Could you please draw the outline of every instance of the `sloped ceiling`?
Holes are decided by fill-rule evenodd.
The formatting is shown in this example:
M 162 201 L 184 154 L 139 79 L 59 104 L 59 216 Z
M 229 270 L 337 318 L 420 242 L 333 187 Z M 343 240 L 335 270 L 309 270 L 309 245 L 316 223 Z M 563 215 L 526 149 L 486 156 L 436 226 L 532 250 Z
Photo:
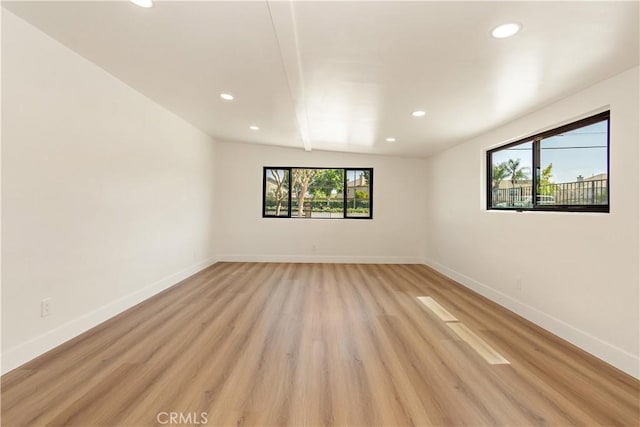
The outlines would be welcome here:
M 265 1 L 205 2 L 155 2 L 152 8 L 144 9 L 127 2 L 48 2 L 3 2 L 3 6 L 158 103 L 218 139 L 325 150 L 423 157 L 500 125 L 639 64 L 638 2 L 306 2 Z M 493 39 L 489 33 L 496 25 L 514 21 L 522 24 L 522 31 L 510 39 Z M 218 95 L 224 92 L 234 94 L 234 101 L 223 101 Z M 413 110 L 427 111 L 422 119 L 411 116 Z

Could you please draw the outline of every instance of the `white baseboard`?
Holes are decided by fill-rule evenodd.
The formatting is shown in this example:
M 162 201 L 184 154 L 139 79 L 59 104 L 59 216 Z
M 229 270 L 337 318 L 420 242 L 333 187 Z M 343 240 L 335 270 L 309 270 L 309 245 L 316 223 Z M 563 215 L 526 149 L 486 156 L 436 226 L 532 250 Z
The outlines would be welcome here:
M 3 375 L 42 354 L 96 326 L 147 299 L 217 262 L 217 258 L 210 258 L 166 277 L 158 281 L 96 309 L 43 334 L 2 352 L 1 363 L 1 371 Z
M 370 264 L 423 264 L 424 260 L 420 257 L 400 256 L 334 256 L 312 255 L 218 255 L 218 262 L 263 262 L 286 263 L 347 263 Z
M 577 328 L 540 310 L 514 298 L 472 278 L 430 259 L 425 259 L 424 264 L 510 310 L 537 325 L 584 350 L 636 378 L 640 378 L 640 361 L 639 357 L 601 339 Z

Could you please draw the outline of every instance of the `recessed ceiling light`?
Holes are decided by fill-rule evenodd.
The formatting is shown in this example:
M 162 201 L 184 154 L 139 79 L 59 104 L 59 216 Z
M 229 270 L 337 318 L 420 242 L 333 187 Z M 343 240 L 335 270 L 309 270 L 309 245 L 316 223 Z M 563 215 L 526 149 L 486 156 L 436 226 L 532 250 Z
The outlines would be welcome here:
M 259 130 L 260 128 L 258 126 L 252 125 L 248 127 L 250 128 L 248 129 L 255 131 Z
M 385 141 L 390 142 L 396 142 L 396 138 L 392 137 L 388 137 L 390 138 L 386 138 Z
M 417 117 L 422 117 L 426 115 L 426 112 L 421 110 L 417 110 L 417 111 L 412 112 L 412 116 Z
M 152 0 L 129 0 L 133 3 L 138 6 L 145 8 L 149 8 L 153 6 Z
M 225 100 L 230 101 L 234 99 L 234 96 L 230 94 L 226 93 L 222 93 L 221 92 L 220 97 Z
M 516 34 L 521 29 L 521 25 L 517 23 L 508 23 L 499 26 L 493 29 L 491 33 L 494 38 L 507 38 L 512 36 Z

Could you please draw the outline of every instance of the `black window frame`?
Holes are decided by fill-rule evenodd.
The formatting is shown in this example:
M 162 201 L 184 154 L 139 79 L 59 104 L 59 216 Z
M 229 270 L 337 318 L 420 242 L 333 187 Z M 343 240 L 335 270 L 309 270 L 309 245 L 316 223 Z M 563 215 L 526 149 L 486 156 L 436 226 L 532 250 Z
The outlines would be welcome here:
M 262 197 L 262 218 L 282 218 L 305 219 L 314 219 L 347 220 L 351 219 L 358 220 L 373 220 L 373 194 L 374 188 L 373 186 L 374 168 L 370 167 L 320 167 L 298 166 L 263 166 L 262 174 L 263 178 Z M 292 212 L 293 176 L 292 172 L 294 169 L 343 170 L 343 217 L 329 218 L 300 217 L 292 216 Z M 288 189 L 288 205 L 289 207 L 287 215 L 266 215 L 266 199 L 267 171 L 272 169 L 283 170 L 288 171 L 289 176 Z M 347 201 L 348 191 L 348 171 L 369 171 L 369 212 L 368 216 L 349 216 L 347 211 L 348 209 Z
M 611 120 L 609 110 L 579 120 L 547 131 L 538 133 L 492 149 L 486 152 L 486 210 L 521 212 L 526 211 L 587 212 L 610 213 L 610 128 Z M 597 123 L 607 121 L 607 144 L 606 151 L 607 177 L 606 186 L 607 204 L 571 204 L 556 204 L 552 205 L 538 204 L 538 185 L 540 170 L 540 142 L 544 139 Z M 531 175 L 532 186 L 531 193 L 532 207 L 492 207 L 492 178 L 493 170 L 492 153 L 528 142 L 532 143 L 532 161 L 533 169 Z

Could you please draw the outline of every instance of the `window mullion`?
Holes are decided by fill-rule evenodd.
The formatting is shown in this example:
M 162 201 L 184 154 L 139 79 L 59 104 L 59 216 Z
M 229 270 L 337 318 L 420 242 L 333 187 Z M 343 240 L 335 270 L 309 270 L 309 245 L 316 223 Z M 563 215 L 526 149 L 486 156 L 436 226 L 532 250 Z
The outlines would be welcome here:
M 343 171 L 343 218 L 347 219 L 347 202 L 348 186 L 347 188 L 348 180 L 348 171 L 349 169 L 344 168 Z
M 533 170 L 532 173 L 532 204 L 533 208 L 538 207 L 538 185 L 541 171 L 540 166 L 540 156 L 541 138 L 536 138 L 533 140 L 532 159 Z
M 288 168 L 288 208 L 288 214 L 287 218 L 291 218 L 292 216 L 292 197 L 293 183 L 292 168 Z

